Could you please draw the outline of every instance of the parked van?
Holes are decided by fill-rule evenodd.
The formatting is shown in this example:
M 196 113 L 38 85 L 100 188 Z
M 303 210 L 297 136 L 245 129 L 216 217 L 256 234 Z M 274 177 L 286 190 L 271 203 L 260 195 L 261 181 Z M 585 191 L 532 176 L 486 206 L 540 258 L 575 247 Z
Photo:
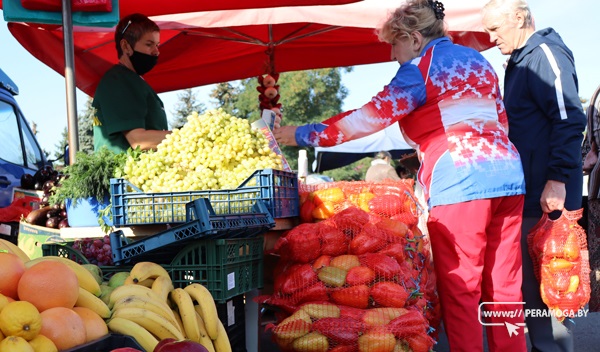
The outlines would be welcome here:
M 0 208 L 8 206 L 11 202 L 13 188 L 20 186 L 21 176 L 26 173 L 33 175 L 39 169 L 45 166 L 50 165 L 28 123 L 14 98 L 19 92 L 16 84 L 0 68 Z

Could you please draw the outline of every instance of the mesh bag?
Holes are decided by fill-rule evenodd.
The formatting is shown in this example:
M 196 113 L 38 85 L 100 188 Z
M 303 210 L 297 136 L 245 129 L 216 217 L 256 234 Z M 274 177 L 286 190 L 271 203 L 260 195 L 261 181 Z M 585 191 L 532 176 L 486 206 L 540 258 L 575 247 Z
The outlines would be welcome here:
M 313 202 L 318 197 L 323 202 L 330 201 L 337 205 L 330 216 L 317 222 L 303 223 L 286 232 L 276 243 L 273 252 L 280 257 L 274 271 L 273 294 L 260 299 L 260 303 L 278 310 L 278 323 L 269 326 L 273 331 L 274 340 L 283 351 L 356 351 L 371 350 L 377 346 L 410 348 L 414 351 L 429 351 L 433 345 L 440 319 L 439 305 L 427 239 L 421 234 L 416 225 L 415 216 L 407 205 L 400 213 L 384 201 L 367 210 L 349 202 L 348 197 L 369 191 L 376 196 L 392 196 L 397 199 L 411 200 L 412 211 L 416 211 L 416 203 L 410 197 L 412 186 L 400 182 L 391 184 L 359 182 L 338 183 L 312 190 L 304 189 L 306 195 L 314 192 L 311 199 L 306 196 L 305 201 Z M 399 214 L 410 215 L 410 225 L 393 216 Z
M 534 270 L 536 277 L 540 283 L 540 290 L 543 301 L 553 312 L 559 321 L 563 321 L 566 317 L 573 317 L 579 309 L 583 308 L 588 302 L 590 298 L 590 270 L 586 234 L 584 230 L 577 222 L 582 217 L 583 209 L 572 211 L 564 210 L 559 218 L 555 220 L 549 219 L 548 214 L 544 214 L 540 220 L 530 231 L 527 237 L 528 250 L 533 262 Z
M 302 222 L 313 222 L 327 219 L 337 213 L 349 207 L 357 207 L 368 213 L 401 221 L 409 226 L 416 225 L 423 209 L 414 194 L 414 179 L 403 179 L 401 180 L 387 180 L 378 182 L 358 181 L 343 181 L 308 185 L 303 183 L 299 183 L 300 205 L 300 216 Z

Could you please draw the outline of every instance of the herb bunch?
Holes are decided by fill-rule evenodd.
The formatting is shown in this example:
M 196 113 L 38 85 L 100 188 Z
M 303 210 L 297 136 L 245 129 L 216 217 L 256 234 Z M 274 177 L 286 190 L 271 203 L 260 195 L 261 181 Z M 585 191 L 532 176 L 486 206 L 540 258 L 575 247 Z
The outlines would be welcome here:
M 66 167 L 63 171 L 65 177 L 57 188 L 55 193 L 49 201 L 61 204 L 67 199 L 74 199 L 94 197 L 101 201 L 105 196 L 110 194 L 110 179 L 116 177 L 121 177 L 123 167 L 129 155 L 137 155 L 140 153 L 139 148 L 135 150 L 130 149 L 127 153 L 115 153 L 104 147 L 90 154 L 81 151 L 76 153 L 76 162 Z

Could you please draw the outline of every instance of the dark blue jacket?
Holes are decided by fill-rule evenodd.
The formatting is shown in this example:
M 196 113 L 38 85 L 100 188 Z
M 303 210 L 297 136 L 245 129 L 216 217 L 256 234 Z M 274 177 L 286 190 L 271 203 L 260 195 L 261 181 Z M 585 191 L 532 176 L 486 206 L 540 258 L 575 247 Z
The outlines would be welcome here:
M 578 82 L 572 53 L 553 29 L 548 28 L 536 32 L 529 38 L 525 46 L 513 51 L 508 62 L 505 74 L 504 99 L 509 121 L 509 138 L 514 143 L 520 154 L 525 175 L 526 189 L 524 217 L 537 217 L 542 215 L 540 197 L 547 180 L 557 180 L 565 183 L 567 192 L 565 207 L 571 211 L 582 207 L 582 170 L 581 147 L 586 120 L 578 93 Z

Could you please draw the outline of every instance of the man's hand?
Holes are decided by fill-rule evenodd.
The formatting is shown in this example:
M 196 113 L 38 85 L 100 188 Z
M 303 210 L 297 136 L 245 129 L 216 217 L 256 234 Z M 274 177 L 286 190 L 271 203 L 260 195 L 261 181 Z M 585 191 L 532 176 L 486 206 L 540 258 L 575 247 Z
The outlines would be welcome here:
M 564 205 L 566 197 L 566 188 L 564 183 L 557 181 L 552 180 L 548 180 L 545 186 L 541 196 L 540 202 L 542 209 L 543 213 L 549 213 L 556 210 L 562 211 L 564 209 Z
M 273 134 L 275 138 L 280 145 L 293 146 L 297 146 L 295 135 L 296 130 L 298 126 L 282 126 L 274 129 Z

